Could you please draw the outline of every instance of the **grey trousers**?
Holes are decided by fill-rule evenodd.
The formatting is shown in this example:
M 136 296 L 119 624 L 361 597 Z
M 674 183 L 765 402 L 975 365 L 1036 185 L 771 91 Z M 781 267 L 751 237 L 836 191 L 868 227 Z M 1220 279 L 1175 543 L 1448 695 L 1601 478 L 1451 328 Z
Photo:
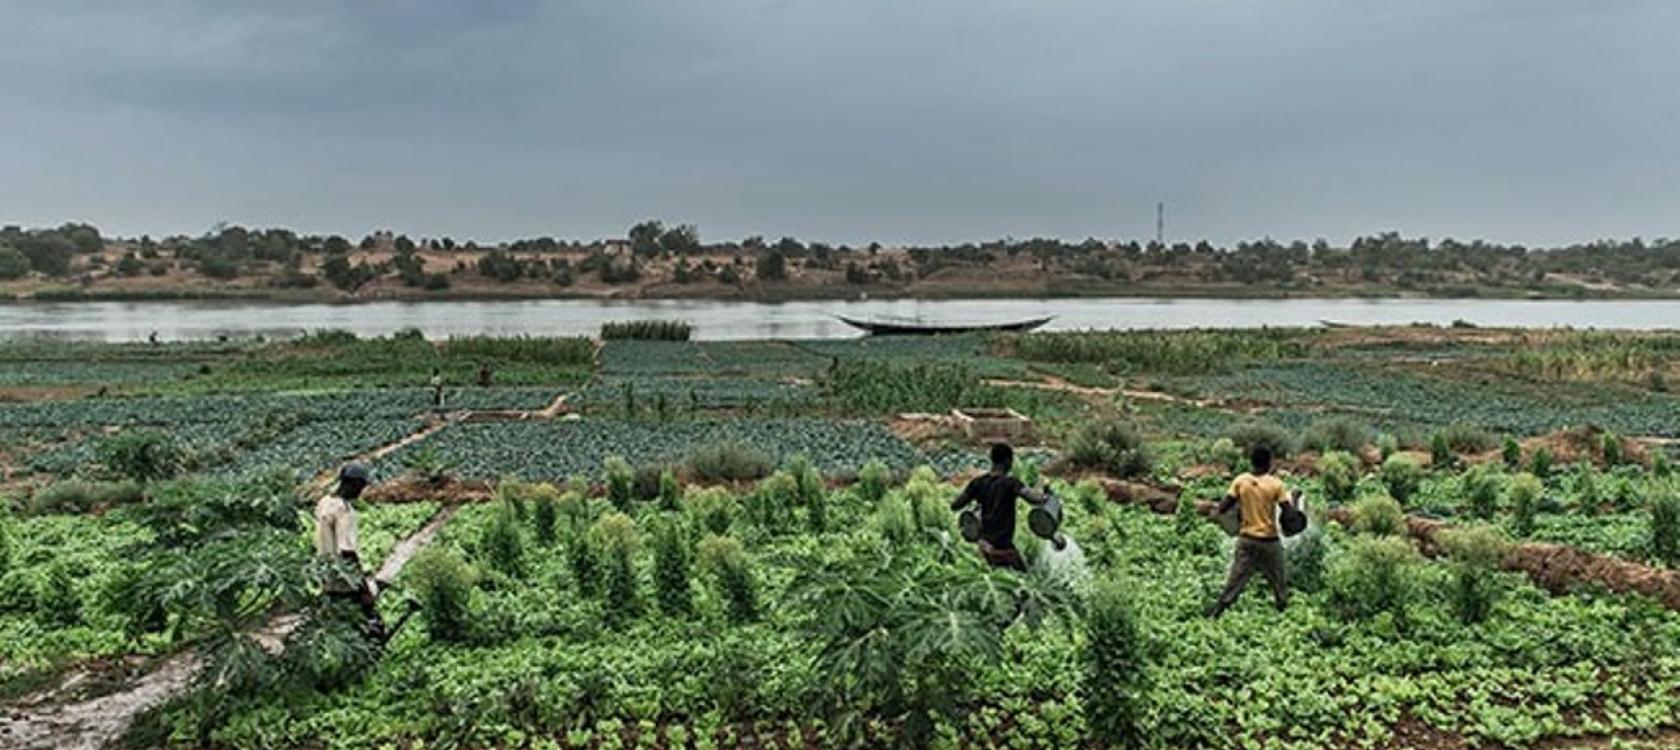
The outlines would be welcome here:
M 1260 540 L 1247 537 L 1238 537 L 1233 561 L 1225 588 L 1208 612 L 1209 616 L 1217 616 L 1234 603 L 1246 587 L 1256 569 L 1266 578 L 1272 589 L 1275 606 L 1280 611 L 1286 608 L 1288 600 L 1284 555 L 1281 543 L 1276 540 Z

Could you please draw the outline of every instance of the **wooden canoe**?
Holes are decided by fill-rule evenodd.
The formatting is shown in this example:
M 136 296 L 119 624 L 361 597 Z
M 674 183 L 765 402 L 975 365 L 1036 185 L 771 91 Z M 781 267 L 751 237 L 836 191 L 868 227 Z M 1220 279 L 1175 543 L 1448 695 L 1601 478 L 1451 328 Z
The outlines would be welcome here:
M 949 324 L 927 323 L 916 321 L 900 321 L 866 320 L 837 315 L 838 319 L 847 324 L 865 331 L 873 335 L 927 335 L 964 333 L 980 331 L 1000 331 L 1021 332 L 1033 330 L 1049 322 L 1054 316 L 991 324 Z

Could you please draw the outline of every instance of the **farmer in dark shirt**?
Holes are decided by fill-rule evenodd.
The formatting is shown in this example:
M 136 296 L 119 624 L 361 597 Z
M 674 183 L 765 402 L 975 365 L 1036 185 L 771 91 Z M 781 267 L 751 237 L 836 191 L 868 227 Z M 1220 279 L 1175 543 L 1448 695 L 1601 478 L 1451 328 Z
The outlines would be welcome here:
M 991 566 L 1025 570 L 1025 563 L 1013 543 L 1016 518 L 1016 502 L 1018 498 L 1034 504 L 1042 504 L 1047 498 L 1041 493 L 1026 486 L 1018 479 L 1010 475 L 1013 461 L 1013 450 L 1008 444 L 998 443 L 991 447 L 992 468 L 989 472 L 970 481 L 961 494 L 952 504 L 952 510 L 960 512 L 972 503 L 979 502 L 981 527 L 978 545 L 981 554 Z

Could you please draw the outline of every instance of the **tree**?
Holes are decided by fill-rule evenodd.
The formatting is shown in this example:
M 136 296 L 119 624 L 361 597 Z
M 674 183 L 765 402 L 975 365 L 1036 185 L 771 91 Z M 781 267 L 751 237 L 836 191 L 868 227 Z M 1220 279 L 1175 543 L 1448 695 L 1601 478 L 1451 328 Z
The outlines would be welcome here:
M 762 281 L 778 281 L 786 279 L 786 257 L 779 249 L 766 252 L 758 257 L 756 268 L 757 278 Z
M 660 249 L 660 239 L 664 232 L 664 228 L 661 222 L 651 219 L 638 223 L 630 228 L 628 236 L 633 254 L 640 256 L 649 256 L 657 254 Z
M 75 253 L 75 245 L 63 237 L 53 233 L 31 233 L 20 238 L 16 245 L 28 258 L 31 266 L 34 270 L 50 276 L 64 276 L 69 273 L 72 258 Z
M 680 255 L 698 252 L 701 248 L 698 230 L 694 225 L 679 225 L 665 230 L 659 237 L 658 242 L 661 249 L 672 254 Z
M 15 248 L 0 246 L 0 280 L 11 280 L 20 278 L 31 270 L 31 261 L 29 257 Z

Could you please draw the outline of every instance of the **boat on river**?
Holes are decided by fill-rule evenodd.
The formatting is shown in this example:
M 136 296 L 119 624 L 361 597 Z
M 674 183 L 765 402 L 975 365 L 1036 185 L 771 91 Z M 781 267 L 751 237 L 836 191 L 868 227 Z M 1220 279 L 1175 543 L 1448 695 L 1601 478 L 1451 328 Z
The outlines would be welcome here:
M 838 320 L 874 335 L 922 335 L 953 334 L 983 331 L 1014 332 L 1030 331 L 1040 327 L 1052 320 L 1054 316 L 1036 318 L 998 323 L 968 324 L 952 323 L 941 323 L 902 319 L 878 319 L 870 320 L 837 315 Z

